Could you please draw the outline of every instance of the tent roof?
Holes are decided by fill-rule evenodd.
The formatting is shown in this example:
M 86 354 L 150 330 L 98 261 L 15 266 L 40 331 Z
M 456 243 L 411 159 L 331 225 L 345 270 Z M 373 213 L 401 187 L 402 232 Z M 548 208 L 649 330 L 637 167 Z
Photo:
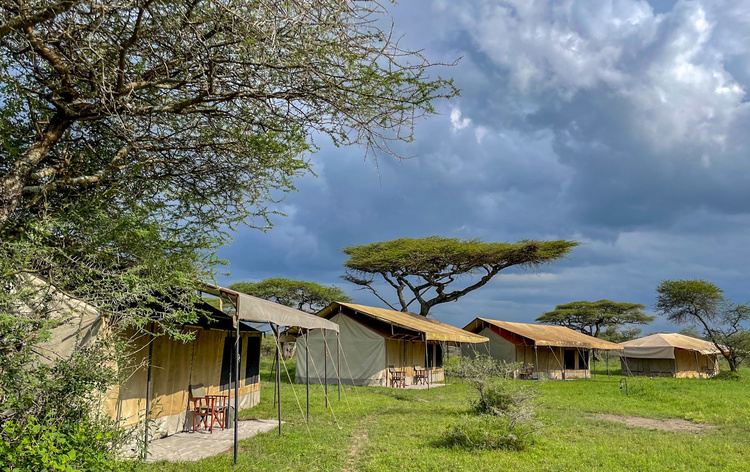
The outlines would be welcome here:
M 532 340 L 538 346 L 571 347 L 608 350 L 619 350 L 624 349 L 620 345 L 581 333 L 565 327 L 501 321 L 484 318 L 477 318 L 463 328 L 468 331 L 475 332 L 482 330 L 483 324 L 489 324 Z
M 338 332 L 339 328 L 337 324 L 323 318 L 300 311 L 290 307 L 211 284 L 203 284 L 200 290 L 206 293 L 227 299 L 237 308 L 237 313 L 240 320 L 254 322 L 271 322 L 279 326 L 291 327 L 296 326 L 308 329 L 320 328 Z
M 327 317 L 338 312 L 340 307 L 344 307 L 382 322 L 424 334 L 426 340 L 455 342 L 476 343 L 487 342 L 489 338 L 468 332 L 456 327 L 412 313 L 348 303 L 335 302 L 319 312 L 317 316 Z
M 705 355 L 716 354 L 720 354 L 720 352 L 713 343 L 676 333 L 659 333 L 620 343 L 628 351 L 633 351 L 639 348 L 678 348 L 686 350 L 696 351 Z

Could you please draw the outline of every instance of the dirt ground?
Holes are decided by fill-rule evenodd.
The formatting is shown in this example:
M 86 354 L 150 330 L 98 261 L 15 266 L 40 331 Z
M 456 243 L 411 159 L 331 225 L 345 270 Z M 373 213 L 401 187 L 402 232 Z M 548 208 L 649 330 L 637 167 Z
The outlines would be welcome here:
M 703 424 L 691 422 L 686 420 L 673 418 L 669 419 L 658 419 L 630 416 L 623 416 L 600 414 L 595 418 L 610 421 L 619 422 L 629 426 L 663 430 L 690 433 L 700 433 L 715 428 L 715 426 L 710 424 Z

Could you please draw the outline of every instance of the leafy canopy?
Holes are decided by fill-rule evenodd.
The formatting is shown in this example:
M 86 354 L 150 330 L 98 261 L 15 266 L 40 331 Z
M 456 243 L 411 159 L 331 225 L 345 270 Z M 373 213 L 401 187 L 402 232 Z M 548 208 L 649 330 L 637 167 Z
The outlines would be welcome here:
M 345 279 L 371 291 L 393 309 L 407 310 L 414 301 L 420 306 L 420 315 L 427 316 L 431 308 L 438 304 L 457 300 L 462 296 L 484 285 L 503 269 L 514 266 L 533 268 L 553 262 L 566 256 L 578 243 L 570 241 L 539 241 L 525 240 L 514 243 L 500 242 L 485 242 L 479 239 L 463 239 L 432 236 L 423 238 L 406 238 L 347 247 L 341 250 L 350 257 L 344 264 L 347 270 Z M 396 291 L 397 303 L 391 304 L 373 288 L 376 276 L 381 278 Z M 453 287 L 459 279 L 479 274 L 479 279 L 469 285 L 457 290 L 447 291 L 449 285 Z
M 555 310 L 545 313 L 535 320 L 539 322 L 563 326 L 576 330 L 588 335 L 598 337 L 602 334 L 602 330 L 607 331 L 609 327 L 615 329 L 630 324 L 646 324 L 652 322 L 655 318 L 644 313 L 645 306 L 641 304 L 622 302 L 615 302 L 608 300 L 600 300 L 595 302 L 585 301 L 578 301 L 556 306 Z M 614 332 L 608 331 L 610 337 L 616 336 Z
M 351 302 L 352 300 L 343 290 L 335 286 L 325 286 L 315 282 L 302 281 L 278 277 L 266 279 L 258 283 L 246 282 L 240 282 L 229 285 L 230 289 L 268 300 L 311 313 L 316 313 L 335 301 L 344 302 Z
M 710 282 L 700 279 L 692 280 L 665 280 L 656 287 L 657 298 L 656 309 L 658 313 L 675 323 L 702 327 L 704 338 L 711 341 L 722 353 L 729 365 L 732 372 L 736 372 L 742 361 L 750 356 L 750 305 L 735 303 L 725 298 L 722 289 Z

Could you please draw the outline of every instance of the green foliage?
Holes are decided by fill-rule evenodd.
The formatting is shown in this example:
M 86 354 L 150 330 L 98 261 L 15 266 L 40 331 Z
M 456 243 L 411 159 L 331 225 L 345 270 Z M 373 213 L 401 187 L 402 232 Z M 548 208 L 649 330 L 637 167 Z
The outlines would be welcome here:
M 346 302 L 353 301 L 343 290 L 334 286 L 324 286 L 315 282 L 301 281 L 278 277 L 266 279 L 258 283 L 240 282 L 229 285 L 230 289 L 268 300 L 311 313 L 319 311 L 335 301 Z
M 5 471 L 64 471 L 68 472 L 83 471 L 101 471 L 112 470 L 117 467 L 112 444 L 122 444 L 124 433 L 112 426 L 92 421 L 65 422 L 52 415 L 48 415 L 40 421 L 31 416 L 25 418 L 25 424 L 11 420 L 4 423 L 0 432 L 0 455 L 3 459 L 0 470 Z
M 533 444 L 535 439 L 536 429 L 526 424 L 522 425 L 512 426 L 509 419 L 502 417 L 485 415 L 480 417 L 468 416 L 448 428 L 442 441 L 437 444 L 444 446 L 455 447 L 470 450 L 497 450 L 520 451 Z
M 345 279 L 371 291 L 392 308 L 406 311 L 415 300 L 420 306 L 420 315 L 427 316 L 431 307 L 441 303 L 455 301 L 464 295 L 483 286 L 500 271 L 509 267 L 534 268 L 551 263 L 568 255 L 578 243 L 570 241 L 539 241 L 525 240 L 514 243 L 496 242 L 487 243 L 479 239 L 462 239 L 432 236 L 423 238 L 406 238 L 346 247 L 341 250 L 350 258 L 343 264 L 347 270 Z M 396 291 L 398 303 L 390 303 L 376 291 L 373 285 L 376 276 L 380 277 Z M 466 278 L 479 274 L 479 279 L 461 289 L 447 292 L 447 287 L 461 278 Z
M 665 280 L 656 288 L 657 298 L 656 310 L 672 322 L 700 326 L 703 330 L 704 338 L 709 340 L 719 349 L 728 363 L 731 371 L 735 371 L 744 360 L 750 357 L 750 305 L 734 303 L 724 297 L 723 290 L 714 284 L 703 280 Z
M 657 296 L 656 311 L 665 316 L 669 320 L 678 324 L 696 322 L 703 318 L 707 319 L 712 317 L 718 310 L 724 298 L 722 289 L 709 281 L 699 280 L 665 280 L 656 288 Z
M 630 324 L 646 324 L 653 321 L 655 317 L 649 316 L 644 313 L 645 306 L 641 304 L 622 302 L 615 302 L 608 300 L 600 300 L 595 302 L 585 301 L 578 301 L 556 306 L 555 310 L 545 313 L 535 320 L 543 323 L 564 326 L 591 336 L 599 337 L 603 329 L 615 328 L 607 333 L 608 338 L 628 337 L 625 333 L 617 333 L 617 328 Z
M 616 343 L 620 343 L 641 337 L 642 329 L 619 329 L 615 326 L 611 326 L 601 331 L 598 337 L 605 340 Z

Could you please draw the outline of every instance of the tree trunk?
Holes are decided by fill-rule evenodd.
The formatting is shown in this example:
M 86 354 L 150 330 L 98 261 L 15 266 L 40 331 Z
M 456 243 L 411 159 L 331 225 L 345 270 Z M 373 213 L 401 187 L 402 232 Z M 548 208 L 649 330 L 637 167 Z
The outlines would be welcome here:
M 6 174 L 0 177 L 0 229 L 2 228 L 20 203 L 24 188 L 31 175 L 40 163 L 46 159 L 50 151 L 59 140 L 70 125 L 69 121 L 64 120 L 60 113 L 56 113 L 52 118 L 38 139 L 28 150 L 25 155 L 14 162 Z

